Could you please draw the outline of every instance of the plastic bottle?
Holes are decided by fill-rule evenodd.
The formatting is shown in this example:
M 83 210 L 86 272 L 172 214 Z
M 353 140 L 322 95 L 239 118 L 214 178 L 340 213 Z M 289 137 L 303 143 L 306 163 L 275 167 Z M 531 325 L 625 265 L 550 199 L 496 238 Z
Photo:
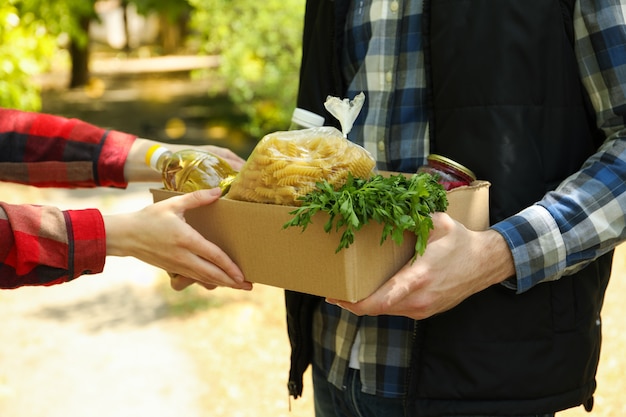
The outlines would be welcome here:
M 154 169 L 162 173 L 162 181 L 166 189 L 173 191 L 190 192 L 201 189 L 220 187 L 225 194 L 237 173 L 225 160 L 209 152 L 195 149 L 189 149 L 173 152 L 162 146 L 156 145 L 151 147 L 146 155 L 146 163 Z
M 292 116 L 291 123 L 289 130 L 297 130 L 309 128 L 319 127 L 323 126 L 325 120 L 324 117 L 310 111 L 300 108 L 295 108 Z

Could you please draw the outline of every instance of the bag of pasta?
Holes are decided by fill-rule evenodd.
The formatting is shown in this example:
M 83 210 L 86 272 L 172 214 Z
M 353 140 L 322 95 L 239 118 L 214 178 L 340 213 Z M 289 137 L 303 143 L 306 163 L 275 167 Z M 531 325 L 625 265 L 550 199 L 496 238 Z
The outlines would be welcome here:
M 231 185 L 227 198 L 254 202 L 296 206 L 300 205 L 299 197 L 305 195 L 315 189 L 316 183 L 325 180 L 337 188 L 344 184 L 350 173 L 353 177 L 368 178 L 376 173 L 375 160 L 364 148 L 347 140 L 338 129 L 331 127 L 319 127 L 293 131 L 282 131 L 269 134 L 261 139 Z

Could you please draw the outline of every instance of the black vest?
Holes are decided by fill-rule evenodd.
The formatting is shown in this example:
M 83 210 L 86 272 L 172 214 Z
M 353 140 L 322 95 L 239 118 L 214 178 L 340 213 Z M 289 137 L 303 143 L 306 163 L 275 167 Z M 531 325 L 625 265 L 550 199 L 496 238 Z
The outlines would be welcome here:
M 433 150 L 472 168 L 479 178 L 492 182 L 490 207 L 492 223 L 500 220 L 539 200 L 575 170 L 596 150 L 603 138 L 597 129 L 579 78 L 572 43 L 572 0 L 424 0 L 424 42 L 431 111 L 430 128 Z M 529 414 L 553 412 L 582 404 L 591 408 L 601 340 L 600 311 L 611 268 L 611 253 L 577 273 L 554 282 L 541 284 L 520 295 L 498 284 L 471 297 L 452 310 L 416 323 L 416 344 L 413 351 L 409 408 L 416 416 Z M 337 43 L 328 35 L 307 32 L 305 43 L 299 105 L 320 112 L 320 106 L 313 101 L 330 94 L 341 96 L 344 87 L 335 72 L 314 67 L 317 62 L 333 63 Z M 300 394 L 302 373 L 310 358 L 310 306 L 316 305 L 313 297 L 287 292 L 288 325 L 293 349 L 290 387 L 292 394 Z M 315 11 L 319 14 L 307 16 L 308 29 L 335 16 L 335 33 L 341 33 L 343 0 L 307 1 L 307 12 Z

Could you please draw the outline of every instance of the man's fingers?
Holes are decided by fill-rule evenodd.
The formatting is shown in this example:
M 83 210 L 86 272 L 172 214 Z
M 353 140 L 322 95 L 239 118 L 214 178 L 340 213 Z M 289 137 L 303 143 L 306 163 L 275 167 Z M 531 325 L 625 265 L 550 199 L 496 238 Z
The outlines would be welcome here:
M 196 283 L 200 285 L 209 290 L 213 290 L 213 289 L 217 288 L 217 285 L 209 284 L 194 280 L 190 278 L 185 277 L 178 274 L 171 273 L 167 272 L 170 277 L 170 282 L 171 288 L 177 291 L 181 291 L 192 285 Z
M 242 289 L 248 289 L 252 286 L 246 282 L 242 272 L 239 268 L 222 249 L 205 238 L 197 231 L 189 227 L 179 244 L 194 255 L 185 259 L 188 271 L 196 271 L 189 276 L 185 271 L 177 271 L 208 285 L 214 284 Z M 183 218 L 185 211 L 214 203 L 221 195 L 221 190 L 217 188 L 200 190 L 172 198 L 175 209 Z M 203 281 L 203 277 L 211 277 L 211 283 Z
M 372 294 L 364 299 L 354 303 L 342 300 L 330 299 L 326 299 L 327 302 L 334 304 L 357 315 L 362 315 L 374 316 L 381 315 L 407 315 L 408 311 L 406 310 L 407 304 L 417 288 L 416 282 L 409 279 L 408 263 L 395 276 L 391 278 Z M 415 301 L 420 301 L 417 296 Z
M 189 278 L 184 277 L 178 274 L 171 273 L 167 272 L 170 277 L 170 285 L 173 290 L 177 291 L 181 291 L 193 284 L 195 281 Z

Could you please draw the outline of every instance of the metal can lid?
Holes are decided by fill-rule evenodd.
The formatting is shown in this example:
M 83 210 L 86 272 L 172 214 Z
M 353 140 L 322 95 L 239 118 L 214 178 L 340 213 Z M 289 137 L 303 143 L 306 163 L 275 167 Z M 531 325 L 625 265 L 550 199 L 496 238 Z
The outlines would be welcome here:
M 465 175 L 471 179 L 471 181 L 475 181 L 477 178 L 475 174 L 471 170 L 460 164 L 448 158 L 438 154 L 430 154 L 427 158 L 427 160 L 437 162 L 449 166 Z

